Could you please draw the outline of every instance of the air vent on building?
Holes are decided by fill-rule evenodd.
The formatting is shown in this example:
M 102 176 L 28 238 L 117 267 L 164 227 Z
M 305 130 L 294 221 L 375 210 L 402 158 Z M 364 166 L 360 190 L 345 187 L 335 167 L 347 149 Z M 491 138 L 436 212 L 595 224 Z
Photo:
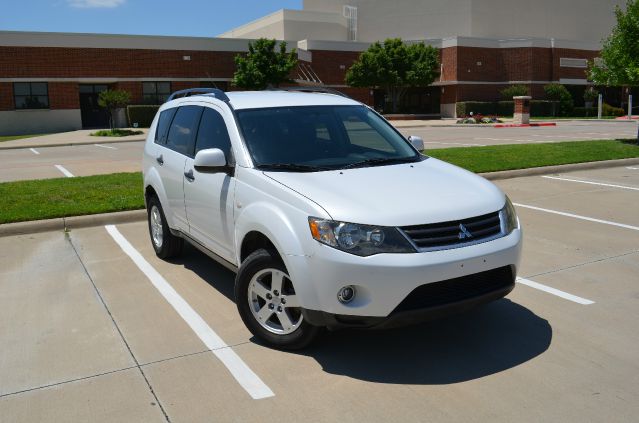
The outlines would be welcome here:
M 587 59 L 565 58 L 560 58 L 560 65 L 561 67 L 572 68 L 586 68 L 588 67 L 588 63 Z
M 343 16 L 347 19 L 347 23 L 348 41 L 357 41 L 357 7 L 345 5 L 343 7 Z

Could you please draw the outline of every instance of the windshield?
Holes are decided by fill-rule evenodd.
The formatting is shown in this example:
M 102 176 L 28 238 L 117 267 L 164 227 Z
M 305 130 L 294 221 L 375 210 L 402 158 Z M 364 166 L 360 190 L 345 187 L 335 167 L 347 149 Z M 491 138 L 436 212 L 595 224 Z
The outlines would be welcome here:
M 239 124 L 248 148 L 256 167 L 263 169 L 304 172 L 394 164 L 418 161 L 422 159 L 399 133 L 375 113 L 363 106 L 303 106 L 240 110 L 237 113 Z

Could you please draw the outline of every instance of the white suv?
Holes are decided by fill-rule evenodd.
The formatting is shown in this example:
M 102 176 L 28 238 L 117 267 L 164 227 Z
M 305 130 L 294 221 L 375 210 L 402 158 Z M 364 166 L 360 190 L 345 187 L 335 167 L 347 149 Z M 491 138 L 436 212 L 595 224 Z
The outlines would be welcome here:
M 162 259 L 180 254 L 184 239 L 237 274 L 235 284 L 236 304 L 242 319 L 252 333 L 272 345 L 284 348 L 304 348 L 324 327 L 386 327 L 416 322 L 501 298 L 512 290 L 521 253 L 522 233 L 512 204 L 499 188 L 475 174 L 422 154 L 423 142 L 417 137 L 405 138 L 372 109 L 347 97 L 326 93 L 275 91 L 226 93 L 213 89 L 193 89 L 175 93 L 160 109 L 151 126 L 144 150 L 144 186 L 152 245 Z

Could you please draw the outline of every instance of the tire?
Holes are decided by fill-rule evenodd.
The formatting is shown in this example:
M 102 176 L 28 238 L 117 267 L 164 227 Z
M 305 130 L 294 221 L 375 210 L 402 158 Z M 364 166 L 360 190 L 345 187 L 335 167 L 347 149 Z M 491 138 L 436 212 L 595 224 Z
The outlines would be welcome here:
M 247 257 L 240 267 L 236 277 L 235 286 L 235 295 L 237 308 L 243 321 L 252 334 L 274 347 L 282 349 L 292 350 L 301 349 L 309 345 L 321 332 L 321 328 L 307 323 L 303 318 L 300 307 L 295 307 L 298 303 L 291 280 L 283 263 L 277 253 L 263 249 L 259 249 Z
M 168 225 L 160 202 L 157 197 L 153 196 L 147 200 L 147 213 L 149 233 L 152 245 L 157 256 L 162 259 L 168 259 L 180 255 L 183 249 L 183 239 L 172 234 Z

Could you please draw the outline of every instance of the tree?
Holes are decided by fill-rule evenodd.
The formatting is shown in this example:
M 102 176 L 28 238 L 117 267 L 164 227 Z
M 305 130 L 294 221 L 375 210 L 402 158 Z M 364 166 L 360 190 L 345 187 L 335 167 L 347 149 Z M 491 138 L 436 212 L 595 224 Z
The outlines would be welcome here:
M 122 90 L 108 90 L 102 92 L 99 94 L 98 103 L 99 106 L 107 109 L 109 117 L 109 123 L 111 132 L 114 130 L 114 116 L 115 110 L 126 107 L 130 102 L 130 93 L 126 91 Z
M 518 96 L 527 96 L 529 92 L 527 87 L 524 85 L 512 85 L 500 91 L 501 96 L 506 100 L 513 100 L 513 97 Z
M 387 39 L 382 43 L 376 42 L 369 47 L 350 68 L 346 75 L 346 83 L 353 87 L 383 87 L 391 99 L 392 109 L 396 113 L 400 100 L 408 87 L 426 87 L 433 83 L 435 79 L 439 74 L 439 51 L 434 48 L 423 43 L 415 43 L 407 44 L 398 39 Z
M 625 13 L 618 5 L 615 11 L 617 22 L 610 35 L 603 43 L 603 48 L 600 54 L 600 59 L 590 63 L 590 77 L 597 85 L 616 86 L 639 86 L 639 42 L 639 0 L 627 0 Z
M 544 91 L 547 98 L 555 103 L 552 104 L 553 116 L 557 116 L 556 106 L 558 102 L 560 109 L 560 115 L 565 116 L 571 113 L 574 107 L 574 101 L 570 93 L 565 86 L 557 83 L 552 83 L 544 86 Z
M 249 42 L 248 50 L 248 54 L 244 55 L 237 55 L 235 58 L 236 70 L 233 80 L 233 84 L 241 88 L 259 90 L 264 89 L 270 85 L 277 87 L 280 83 L 290 81 L 289 75 L 291 71 L 297 64 L 297 57 L 295 49 L 290 52 L 286 52 L 286 42 L 279 42 L 279 51 L 276 51 L 276 40 L 272 40 L 264 38 L 260 38 L 253 43 Z

